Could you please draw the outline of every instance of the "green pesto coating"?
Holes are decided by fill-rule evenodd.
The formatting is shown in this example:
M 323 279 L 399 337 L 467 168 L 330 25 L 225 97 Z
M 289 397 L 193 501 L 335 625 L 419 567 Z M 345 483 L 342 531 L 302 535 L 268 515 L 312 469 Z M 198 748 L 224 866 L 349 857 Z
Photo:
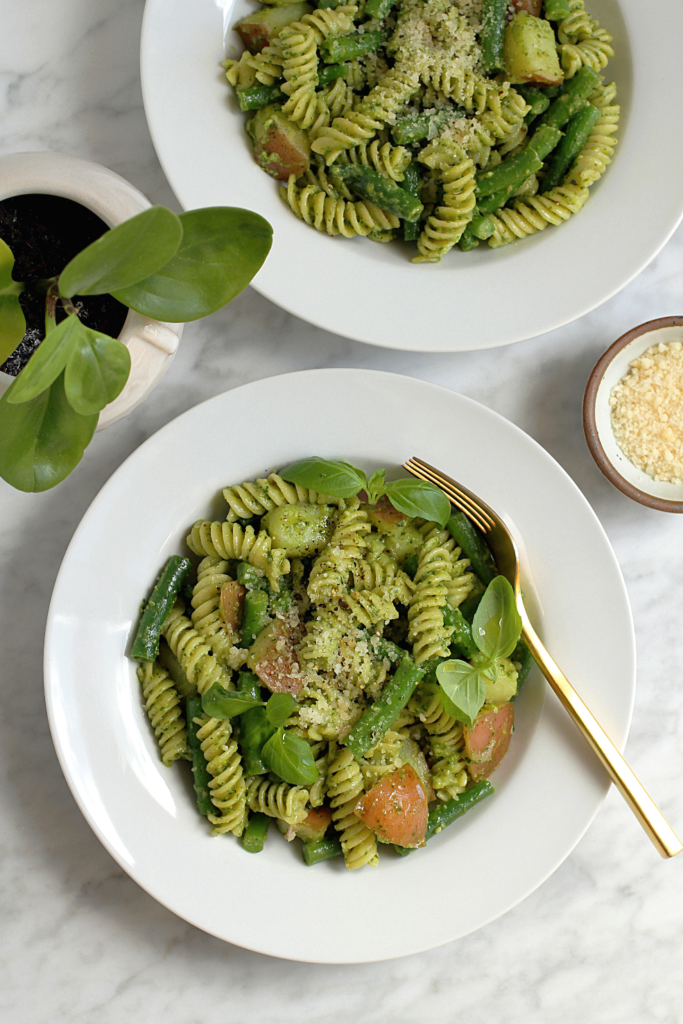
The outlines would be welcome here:
M 186 712 L 188 743 L 192 758 L 193 785 L 195 792 L 197 806 L 199 813 L 205 816 L 215 811 L 210 796 L 209 783 L 211 778 L 207 769 L 207 762 L 197 735 L 199 727 L 193 719 L 200 718 L 203 714 L 201 698 L 188 698 L 186 704 Z
M 347 164 L 333 167 L 333 174 L 341 179 L 350 188 L 382 209 L 410 222 L 418 221 L 424 207 L 418 198 L 384 175 L 362 165 Z
M 357 758 L 363 757 L 367 751 L 377 744 L 386 733 L 410 699 L 418 683 L 424 674 L 424 668 L 415 664 L 409 656 L 405 655 L 394 675 L 384 685 L 381 695 L 367 710 L 342 742 L 352 753 Z
M 483 0 L 481 19 L 482 27 L 479 38 L 482 54 L 482 63 L 485 71 L 498 71 L 504 69 L 503 48 L 508 0 Z
M 338 63 L 356 59 L 379 49 L 386 39 L 385 33 L 379 30 L 370 30 L 363 33 L 353 33 L 345 36 L 324 39 L 320 47 L 320 54 L 326 63 Z
M 568 0 L 544 0 L 544 4 L 543 13 L 546 20 L 553 21 L 559 21 L 567 17 L 570 12 Z
M 270 104 L 283 101 L 285 97 L 280 88 L 277 82 L 271 85 L 265 85 L 259 84 L 236 92 L 239 105 L 241 110 L 245 111 L 262 108 Z
M 586 104 L 569 122 L 564 136 L 553 155 L 543 179 L 541 191 L 546 192 L 562 183 L 568 171 L 580 153 L 593 129 L 601 115 L 600 110 L 591 104 Z
M 419 170 L 416 161 L 412 161 L 404 173 L 404 178 L 401 186 L 413 196 L 419 200 L 421 199 L 421 180 Z M 404 220 L 403 228 L 405 241 L 415 241 L 418 237 L 419 230 L 418 223 Z M 416 559 L 415 572 L 417 568 L 417 561 L 416 556 L 409 556 Z
M 174 604 L 183 580 L 190 571 L 192 565 L 188 559 L 174 554 L 169 559 L 164 568 L 142 613 L 131 651 L 131 657 L 137 661 L 150 662 L 156 660 L 159 652 L 159 642 L 163 625 Z
M 307 866 L 311 866 L 317 863 L 343 856 L 342 848 L 338 839 L 334 838 L 305 842 L 302 847 L 303 860 Z
M 272 819 L 268 816 L 259 812 L 251 814 L 247 825 L 242 837 L 242 844 L 245 850 L 250 853 L 258 853 L 262 851 L 265 844 L 270 823 Z
M 494 787 L 486 780 L 480 780 L 458 797 L 437 806 L 429 812 L 427 829 L 425 837 L 426 841 L 430 840 L 433 836 L 454 822 L 486 797 L 494 793 Z M 395 845 L 394 848 L 400 855 L 404 856 L 414 852 L 414 848 L 406 848 Z
M 468 517 L 462 512 L 456 512 L 451 517 L 447 525 L 449 531 L 466 556 L 470 559 L 472 569 L 481 581 L 487 586 L 499 574 L 493 557 L 487 545 Z
M 453 609 L 447 604 L 443 610 L 444 625 L 449 627 L 453 625 L 454 629 L 451 640 L 451 653 L 456 657 L 469 660 L 479 652 L 473 638 L 470 624 L 459 609 Z
M 241 644 L 244 649 L 252 645 L 256 637 L 269 622 L 271 617 L 268 612 L 269 596 L 264 590 L 253 590 L 246 593 L 244 604 L 242 622 Z
M 577 113 L 586 105 L 589 97 L 601 83 L 601 78 L 599 74 L 589 67 L 583 66 L 572 79 L 568 81 L 564 87 L 562 94 L 557 97 L 546 112 L 541 117 L 539 125 L 552 127 L 560 129 Z
M 393 141 L 398 145 L 408 145 L 437 134 L 454 116 L 455 112 L 451 107 L 440 111 L 411 114 L 398 120 L 392 130 Z
M 555 127 L 548 125 L 541 125 L 535 132 L 525 148 L 518 153 L 508 157 L 491 171 L 480 173 L 477 177 L 477 192 L 481 198 L 506 189 L 513 192 L 532 174 L 541 169 L 543 162 L 562 137 L 562 133 Z

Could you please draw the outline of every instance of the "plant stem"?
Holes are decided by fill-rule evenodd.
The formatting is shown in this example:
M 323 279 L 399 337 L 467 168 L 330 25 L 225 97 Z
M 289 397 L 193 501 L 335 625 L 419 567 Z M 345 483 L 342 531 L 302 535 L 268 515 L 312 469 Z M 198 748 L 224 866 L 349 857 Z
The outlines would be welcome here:
M 46 335 L 56 327 L 56 305 L 59 295 L 57 283 L 56 279 L 52 279 L 48 285 L 46 295 L 45 322 L 45 331 Z

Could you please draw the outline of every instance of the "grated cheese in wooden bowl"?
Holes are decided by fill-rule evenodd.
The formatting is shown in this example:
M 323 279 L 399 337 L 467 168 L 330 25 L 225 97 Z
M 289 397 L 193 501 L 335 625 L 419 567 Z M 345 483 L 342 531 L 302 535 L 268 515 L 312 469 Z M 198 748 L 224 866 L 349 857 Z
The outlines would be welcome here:
M 612 390 L 610 396 L 611 420 L 615 439 L 629 460 L 655 480 L 674 483 L 683 483 L 683 343 L 679 341 L 654 345 L 629 364 L 630 370 Z

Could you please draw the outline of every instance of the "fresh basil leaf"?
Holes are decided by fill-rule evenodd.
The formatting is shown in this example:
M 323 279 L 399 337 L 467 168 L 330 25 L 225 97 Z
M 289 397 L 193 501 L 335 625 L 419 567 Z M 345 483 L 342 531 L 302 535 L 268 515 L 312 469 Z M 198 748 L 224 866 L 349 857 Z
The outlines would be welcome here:
M 184 322 L 201 318 L 223 307 L 246 287 L 263 264 L 272 244 L 272 229 L 269 223 L 256 213 L 233 207 L 214 207 L 190 211 L 180 215 L 183 233 L 182 243 L 169 261 L 147 277 L 115 291 L 115 297 L 140 313 L 163 321 Z
M 119 395 L 128 379 L 132 360 L 127 347 L 120 341 L 88 328 L 77 320 L 76 339 L 69 356 L 65 372 L 65 386 L 67 398 L 75 411 L 83 415 L 98 413 Z
M 285 781 L 293 785 L 311 786 L 319 776 L 319 771 L 315 763 L 310 745 L 304 740 L 292 733 L 280 728 L 266 743 L 262 749 L 261 756 L 268 768 Z
M 364 472 L 345 462 L 328 460 L 318 456 L 314 456 L 289 465 L 280 471 L 280 475 L 286 480 L 312 490 L 338 498 L 349 498 L 354 496 L 368 484 Z
M 26 323 L 18 297 L 24 289 L 23 284 L 13 280 L 12 275 L 15 260 L 11 250 L 4 241 L 0 238 L 0 365 L 4 362 L 16 348 L 22 340 L 26 331 Z
M 131 286 L 145 279 L 169 262 L 181 243 L 183 232 L 179 218 L 164 206 L 153 206 L 111 229 L 75 256 L 66 266 L 59 277 L 58 284 L 60 294 L 66 297 L 111 293 Z
M 371 477 L 368 481 L 366 489 L 369 504 L 374 505 L 385 492 L 385 479 L 386 473 L 385 469 L 378 469 Z
M 496 576 L 488 586 L 480 602 L 472 622 L 472 635 L 477 646 L 487 658 L 492 660 L 510 656 L 514 649 L 521 633 L 522 623 L 518 612 L 512 587 L 504 576 Z
M 49 388 L 31 400 L 15 405 L 8 401 L 16 381 L 0 399 L 0 476 L 17 489 L 29 492 L 41 492 L 54 486 L 66 477 L 80 461 L 97 425 L 97 415 L 81 416 L 74 411 L 66 399 L 63 376 L 59 375 Z
M 219 683 L 215 681 L 202 696 L 202 708 L 204 712 L 212 717 L 222 719 L 235 717 L 255 707 L 263 707 L 263 702 L 253 697 L 248 693 L 228 690 Z
M 276 728 L 284 725 L 297 706 L 297 702 L 291 694 L 283 693 L 276 693 L 271 696 L 266 704 L 266 712 L 268 719 Z
M 30 401 L 50 387 L 64 369 L 71 353 L 77 342 L 78 330 L 81 325 L 76 315 L 72 314 L 60 322 L 56 327 L 49 331 L 17 378 L 11 389 L 11 395 L 7 398 L 11 405 Z
M 385 491 L 392 505 L 399 511 L 411 517 L 418 516 L 430 521 L 435 521 L 443 528 L 446 524 L 451 514 L 451 508 L 449 500 L 439 488 L 428 482 L 409 478 L 387 482 Z
M 264 745 L 274 734 L 276 730 L 268 720 L 264 706 L 258 706 L 246 712 L 240 722 L 240 744 L 242 751 L 245 774 L 250 775 L 264 774 L 268 768 L 262 759 L 262 749 Z
M 449 714 L 471 727 L 485 700 L 486 694 L 486 685 L 484 677 L 478 668 L 460 660 L 449 660 L 437 665 L 436 675 L 442 691 L 444 707 Z

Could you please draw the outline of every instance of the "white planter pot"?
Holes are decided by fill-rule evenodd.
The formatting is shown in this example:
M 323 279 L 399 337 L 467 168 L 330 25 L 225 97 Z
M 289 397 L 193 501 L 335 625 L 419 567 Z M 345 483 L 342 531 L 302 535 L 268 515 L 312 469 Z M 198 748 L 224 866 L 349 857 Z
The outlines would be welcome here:
M 0 157 L 0 201 L 21 194 L 39 193 L 59 196 L 79 203 L 100 217 L 111 228 L 151 206 L 146 197 L 122 177 L 105 167 L 82 159 L 58 153 L 38 152 L 13 154 Z M 184 325 L 158 322 L 130 310 L 118 338 L 129 348 L 131 359 L 131 374 L 121 394 L 101 412 L 97 429 L 102 429 L 122 418 L 143 401 L 158 383 L 170 365 L 179 343 Z M 0 371 L 0 395 L 4 392 L 14 378 Z

